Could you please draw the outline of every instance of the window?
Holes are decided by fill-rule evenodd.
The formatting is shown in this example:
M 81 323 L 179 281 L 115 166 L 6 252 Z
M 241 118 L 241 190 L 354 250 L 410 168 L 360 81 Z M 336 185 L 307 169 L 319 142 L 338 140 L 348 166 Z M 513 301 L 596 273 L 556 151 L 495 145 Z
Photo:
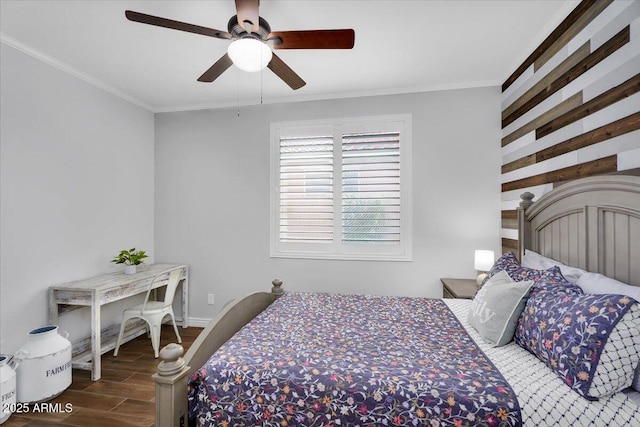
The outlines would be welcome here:
M 271 179 L 271 257 L 347 259 L 392 260 L 411 260 L 411 156 L 411 119 L 408 115 L 337 120 L 271 124 L 272 160 Z

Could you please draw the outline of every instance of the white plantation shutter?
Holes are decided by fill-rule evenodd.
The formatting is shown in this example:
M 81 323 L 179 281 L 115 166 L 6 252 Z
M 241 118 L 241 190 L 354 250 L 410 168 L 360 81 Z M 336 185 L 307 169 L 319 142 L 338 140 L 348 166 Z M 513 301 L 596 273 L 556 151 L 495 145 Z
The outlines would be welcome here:
M 361 243 L 372 244 L 400 244 L 400 136 L 398 132 L 384 133 L 350 134 L 342 135 L 342 241 L 351 244 Z
M 278 257 L 411 261 L 411 199 L 410 183 L 411 121 L 409 115 L 325 121 L 272 124 L 271 256 Z
M 333 241 L 333 136 L 317 136 L 315 137 L 293 137 L 280 139 L 280 172 L 279 185 L 280 189 L 279 238 L 281 242 L 315 243 L 329 243 Z

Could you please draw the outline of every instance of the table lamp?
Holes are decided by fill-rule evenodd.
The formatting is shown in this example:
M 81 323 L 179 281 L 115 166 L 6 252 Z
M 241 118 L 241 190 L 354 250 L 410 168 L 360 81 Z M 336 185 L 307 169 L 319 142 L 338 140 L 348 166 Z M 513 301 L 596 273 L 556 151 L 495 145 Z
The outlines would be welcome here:
M 476 279 L 478 285 L 480 285 L 487 275 L 487 273 L 492 267 L 494 263 L 494 251 L 488 250 L 475 250 L 474 263 L 474 267 L 479 273 Z

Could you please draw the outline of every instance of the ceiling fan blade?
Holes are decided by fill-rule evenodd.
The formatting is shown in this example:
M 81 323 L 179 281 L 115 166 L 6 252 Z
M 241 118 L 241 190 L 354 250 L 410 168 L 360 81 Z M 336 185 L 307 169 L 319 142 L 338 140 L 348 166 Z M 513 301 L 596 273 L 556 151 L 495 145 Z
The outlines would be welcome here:
M 231 39 L 232 37 L 230 33 L 223 31 L 196 25 L 173 20 L 155 16 L 128 10 L 125 13 L 126 18 L 131 21 L 157 26 L 172 29 L 198 34 L 221 39 Z
M 307 83 L 303 80 L 287 65 L 274 53 L 270 62 L 268 66 L 271 70 L 294 90 L 296 90 L 304 86 Z
M 198 78 L 198 81 L 203 82 L 213 82 L 217 78 L 232 65 L 232 61 L 226 52 L 222 57 Z
M 353 29 L 334 29 L 332 30 L 316 30 L 271 32 L 268 37 L 268 40 L 274 40 L 273 47 L 275 49 L 349 49 L 353 48 L 355 40 L 355 33 Z
M 258 32 L 259 28 L 259 0 L 235 0 L 238 23 L 247 31 L 252 32 Z

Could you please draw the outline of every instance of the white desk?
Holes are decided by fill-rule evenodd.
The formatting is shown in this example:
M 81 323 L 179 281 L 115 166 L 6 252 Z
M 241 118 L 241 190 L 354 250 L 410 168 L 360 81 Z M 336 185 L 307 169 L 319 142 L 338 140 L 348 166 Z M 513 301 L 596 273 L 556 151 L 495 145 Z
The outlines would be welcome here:
M 166 286 L 168 281 L 168 272 L 174 269 L 183 268 L 185 272 L 181 278 L 182 282 L 182 328 L 188 327 L 188 266 L 177 264 L 142 264 L 137 266 L 137 274 L 125 275 L 122 271 L 88 279 L 65 283 L 49 287 L 49 319 L 51 324 L 58 325 L 59 314 L 84 306 L 91 307 L 91 328 L 90 347 L 88 342 L 82 342 L 74 343 L 73 368 L 92 370 L 92 380 L 98 380 L 101 376 L 101 355 L 115 347 L 115 337 L 119 328 L 118 324 L 102 331 L 101 324 L 101 306 L 116 301 L 138 294 L 147 292 L 152 279 L 160 274 L 167 273 L 165 278 L 161 278 L 154 283 L 154 289 Z M 139 335 L 141 329 L 137 327 L 135 331 L 130 329 L 123 342 Z M 103 336 L 110 338 L 103 343 Z

